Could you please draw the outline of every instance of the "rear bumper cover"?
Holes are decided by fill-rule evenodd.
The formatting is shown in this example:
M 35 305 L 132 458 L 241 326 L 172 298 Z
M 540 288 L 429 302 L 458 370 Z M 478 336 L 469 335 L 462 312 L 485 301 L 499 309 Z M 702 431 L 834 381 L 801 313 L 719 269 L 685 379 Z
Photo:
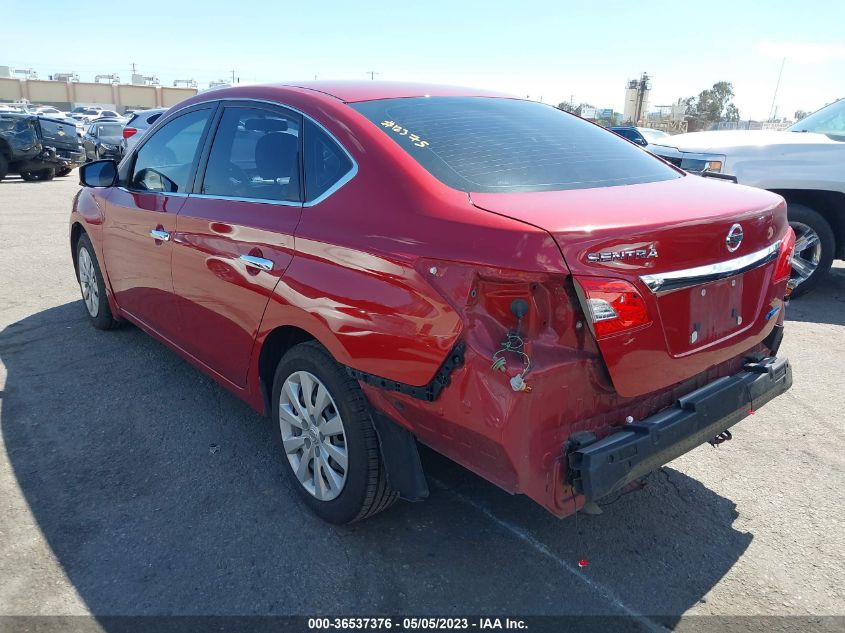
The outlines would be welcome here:
M 681 398 L 671 407 L 586 446 L 582 445 L 569 453 L 569 478 L 576 491 L 589 500 L 596 500 L 623 488 L 628 484 L 709 440 L 746 417 L 749 413 L 790 388 L 792 384 L 792 371 L 787 358 L 768 357 L 761 360 L 747 363 L 739 373 L 719 379 Z

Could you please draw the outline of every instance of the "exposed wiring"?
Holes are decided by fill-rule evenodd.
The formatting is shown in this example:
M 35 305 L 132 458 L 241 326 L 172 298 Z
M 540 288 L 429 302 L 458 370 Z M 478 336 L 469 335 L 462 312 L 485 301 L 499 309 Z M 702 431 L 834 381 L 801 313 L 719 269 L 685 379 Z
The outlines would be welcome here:
M 502 343 L 500 348 L 493 354 L 491 369 L 502 372 L 506 372 L 506 361 L 505 354 L 510 353 L 515 354 L 521 358 L 523 367 L 521 372 L 511 378 L 510 383 L 512 387 L 515 391 L 530 391 L 531 389 L 524 379 L 531 366 L 531 361 L 529 356 L 524 349 L 525 344 L 523 338 L 516 332 L 509 332 L 506 338 Z

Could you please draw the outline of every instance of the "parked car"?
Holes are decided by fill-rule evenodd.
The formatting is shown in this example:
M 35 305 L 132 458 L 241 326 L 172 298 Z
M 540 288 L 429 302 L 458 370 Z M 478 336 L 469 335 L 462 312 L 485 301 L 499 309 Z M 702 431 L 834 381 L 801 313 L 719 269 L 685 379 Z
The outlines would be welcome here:
M 617 126 L 609 128 L 610 130 L 642 147 L 647 147 L 651 143 L 658 142 L 663 139 L 670 137 L 670 135 L 664 131 L 651 128 L 628 126 Z
M 125 320 L 136 324 L 275 421 L 284 467 L 305 503 L 325 520 L 345 524 L 390 507 L 397 497 L 419 500 L 428 494 L 416 441 L 430 446 L 510 492 L 526 494 L 559 517 L 635 486 L 646 474 L 700 444 L 730 439 L 728 428 L 791 386 L 789 361 L 779 356 L 793 236 L 780 195 L 689 175 L 593 124 L 545 104 L 448 87 L 377 82 L 316 83 L 225 88 L 196 95 L 162 115 L 119 164 L 109 159 L 85 164 L 70 218 L 70 241 L 86 314 L 95 328 L 108 329 Z
M 769 190 L 781 195 L 787 200 L 789 221 L 797 235 L 797 244 L 792 264 L 795 293 L 800 294 L 817 286 L 827 274 L 834 259 L 845 259 L 845 98 L 829 105 L 783 131 L 712 131 L 677 135 L 650 145 L 649 150 L 670 162 L 692 172 L 708 171 L 735 176 L 739 183 Z
M 93 106 L 80 106 L 73 109 L 69 114 L 73 118 L 84 123 L 89 123 L 100 118 L 122 118 L 120 114 L 115 111 Z
M 17 173 L 26 181 L 49 180 L 56 176 L 67 175 L 71 170 L 82 162 L 82 150 L 74 126 L 62 120 L 19 113 L 0 112 L 0 181 L 9 173 Z
M 126 154 L 137 141 L 141 138 L 143 134 L 163 113 L 167 111 L 167 108 L 158 108 L 134 112 L 126 123 L 123 132 L 123 139 L 121 142 L 121 150 L 122 154 Z
M 653 128 L 641 127 L 634 128 L 643 136 L 648 143 L 655 143 L 668 138 L 672 135 L 664 131 Z
M 105 158 L 120 158 L 123 126 L 118 119 L 98 119 L 89 126 L 82 140 L 85 153 L 85 157 L 87 161 Z
M 648 145 L 648 141 L 637 127 L 629 126 L 616 126 L 608 128 L 613 132 L 640 146 L 645 147 Z
M 72 118 L 82 123 L 88 123 L 99 116 L 102 109 L 97 107 L 78 106 L 73 109 L 67 114 Z
M 38 106 L 34 108 L 32 113 L 44 116 L 54 117 L 58 116 L 63 118 L 67 116 L 66 113 L 54 107 L 50 106 Z

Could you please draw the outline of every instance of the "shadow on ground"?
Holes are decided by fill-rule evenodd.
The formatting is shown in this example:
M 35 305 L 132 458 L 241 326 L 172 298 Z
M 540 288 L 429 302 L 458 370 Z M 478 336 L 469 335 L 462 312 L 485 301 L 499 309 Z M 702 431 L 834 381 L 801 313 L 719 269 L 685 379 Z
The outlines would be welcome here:
M 827 278 L 816 288 L 804 296 L 791 300 L 786 310 L 786 320 L 816 323 L 826 323 L 836 325 L 845 325 L 845 267 L 836 266 L 831 269 Z
M 112 332 L 97 332 L 86 322 L 80 302 L 41 311 L 0 332 L 0 355 L 8 373 L 2 401 L 2 432 L 14 472 L 37 523 L 75 589 L 93 614 L 450 614 L 619 614 L 627 608 L 646 614 L 683 614 L 729 571 L 753 538 L 732 528 L 737 514 L 733 503 L 672 468 L 657 473 L 644 491 L 621 498 L 598 517 L 579 517 L 580 537 L 572 519 L 559 521 L 525 498 L 510 496 L 445 459 L 424 450 L 424 464 L 432 482 L 432 496 L 424 503 L 399 505 L 375 519 L 344 529 L 323 524 L 301 506 L 283 475 L 283 462 L 270 424 L 155 341 L 131 326 Z M 578 569 L 577 560 L 587 558 L 590 567 Z

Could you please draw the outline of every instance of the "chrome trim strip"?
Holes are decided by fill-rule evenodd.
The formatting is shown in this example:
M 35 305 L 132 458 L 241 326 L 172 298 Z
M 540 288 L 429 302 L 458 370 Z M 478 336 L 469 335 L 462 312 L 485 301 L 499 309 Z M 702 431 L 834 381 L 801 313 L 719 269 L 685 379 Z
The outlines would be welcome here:
M 193 193 L 195 194 L 188 194 L 191 199 L 205 199 L 235 202 L 245 202 L 276 205 L 280 206 L 301 207 L 303 203 L 289 201 L 259 198 L 239 197 L 219 195 Z
M 304 203 L 302 207 L 311 207 L 321 202 L 333 194 L 356 176 L 358 172 L 358 166 L 356 161 L 350 156 L 349 157 L 353 167 L 340 179 L 331 187 L 322 194 L 313 200 Z M 338 142 L 338 146 L 342 148 L 344 152 L 348 153 L 344 147 Z
M 334 134 L 318 121 L 309 115 L 298 109 L 285 103 L 263 99 L 230 97 L 212 100 L 216 102 L 250 102 L 261 103 L 284 108 L 297 113 L 305 119 L 307 119 L 313 123 L 332 139 L 335 143 L 347 156 L 352 164 L 352 168 L 340 179 L 331 187 L 318 197 L 313 200 L 301 203 L 303 207 L 310 207 L 318 204 L 333 194 L 356 176 L 359 168 L 357 162 L 352 155 L 347 149 L 337 138 Z M 300 130 L 300 135 L 303 131 L 304 130 Z
M 759 251 L 736 258 L 713 264 L 686 269 L 640 276 L 640 280 L 655 294 L 661 294 L 680 289 L 718 280 L 740 274 L 756 268 L 776 259 L 782 242 L 779 240 Z
M 187 197 L 193 194 L 181 192 L 162 192 L 143 190 L 132 190 L 127 188 L 123 186 L 117 186 L 116 188 L 130 194 L 136 194 L 153 195 L 173 197 Z

